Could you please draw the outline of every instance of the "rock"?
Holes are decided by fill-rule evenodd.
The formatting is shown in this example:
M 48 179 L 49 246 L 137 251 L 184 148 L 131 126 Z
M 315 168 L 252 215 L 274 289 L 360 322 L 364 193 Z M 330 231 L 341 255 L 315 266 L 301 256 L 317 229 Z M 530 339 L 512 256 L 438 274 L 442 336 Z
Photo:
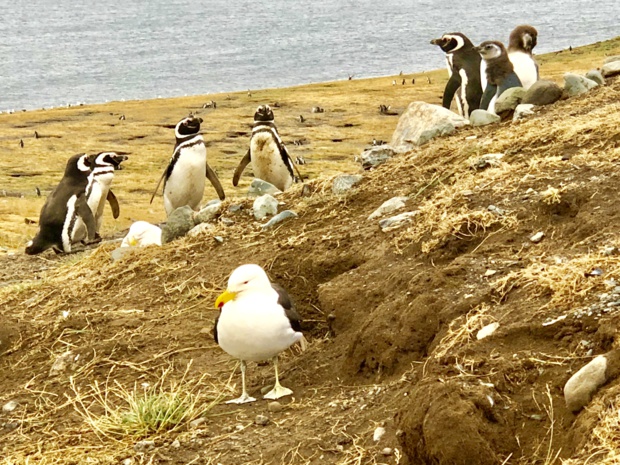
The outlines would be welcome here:
M 2 410 L 3 413 L 10 413 L 14 411 L 19 405 L 17 401 L 12 400 L 3 405 Z
M 170 447 L 178 449 L 181 445 L 180 441 L 177 439 L 175 439 L 170 445 Z
M 6 431 L 12 431 L 20 427 L 21 423 L 22 422 L 16 421 L 11 421 L 4 424 L 3 427 Z
M 220 243 L 220 244 L 224 242 L 224 241 L 223 237 L 219 236 L 214 236 L 214 240 L 219 243 Z
M 372 213 L 369 215 L 368 220 L 372 220 L 401 209 L 405 207 L 405 203 L 408 199 L 408 197 L 394 197 L 386 201 Z
M 527 90 L 521 102 L 523 104 L 531 104 L 540 106 L 554 103 L 562 98 L 562 90 L 555 82 L 546 80 L 538 80 Z
M 470 120 L 471 125 L 477 127 L 500 122 L 501 118 L 497 115 L 485 110 L 479 109 L 475 109 L 470 115 L 469 122 Z
M 384 456 L 391 456 L 393 451 L 392 448 L 387 447 L 383 449 L 382 448 L 381 454 Z
M 606 372 L 607 368 L 607 359 L 605 355 L 600 355 L 583 367 L 569 379 L 564 388 L 564 396 L 567 407 L 573 412 L 577 412 L 590 403 L 593 396 L 596 392 L 607 380 Z
M 485 326 L 477 332 L 476 336 L 477 340 L 480 340 L 485 338 L 489 336 L 495 332 L 499 327 L 499 323 L 495 322 Z
M 195 226 L 194 217 L 195 212 L 192 208 L 186 205 L 175 209 L 169 216 L 166 223 L 162 229 L 162 244 L 165 244 L 173 240 L 184 236 Z
M 242 211 L 243 209 L 243 205 L 241 204 L 233 204 L 228 207 L 228 212 L 231 213 L 238 213 Z
M 496 100 L 494 109 L 497 114 L 514 111 L 517 106 L 521 103 L 526 93 L 525 89 L 521 87 L 514 87 L 508 89 L 501 94 Z
M 267 194 L 275 195 L 281 193 L 279 189 L 273 185 L 267 182 L 257 178 L 252 181 L 248 191 L 248 196 L 259 196 Z
M 407 212 L 385 219 L 380 221 L 379 224 L 383 232 L 387 232 L 402 226 L 405 224 L 410 222 L 412 218 L 418 214 L 418 211 L 414 211 L 412 212 Z
M 206 423 L 207 419 L 204 417 L 199 417 L 201 418 L 194 419 L 194 420 L 190 422 L 189 427 L 193 429 L 197 429 L 198 428 L 205 423 Z
M 580 95 L 587 92 L 592 89 L 598 86 L 597 83 L 583 76 L 578 75 L 570 73 L 565 73 L 564 77 L 565 83 L 565 90 L 568 96 L 572 97 Z
M 273 401 L 268 404 L 268 411 L 276 413 L 282 411 L 284 407 L 280 403 L 276 401 Z
M 341 175 L 334 178 L 332 185 L 332 192 L 337 195 L 341 195 L 345 193 L 351 189 L 355 185 L 360 182 L 364 178 L 360 175 Z
M 135 462 L 131 459 L 133 458 L 127 458 L 123 460 L 122 459 L 121 465 L 131 465 Z
M 612 56 L 605 58 L 604 63 L 605 64 L 616 62 L 620 61 L 620 55 L 614 55 L 616 56 Z
M 260 414 L 258 415 L 257 415 L 254 421 L 256 425 L 262 426 L 266 426 L 269 422 L 269 418 L 267 416 Z
M 277 213 L 278 205 L 278 201 L 274 197 L 269 194 L 265 194 L 255 199 L 253 204 L 253 208 L 254 216 L 256 220 L 261 220 L 268 216 L 274 215 Z
M 134 450 L 139 453 L 145 453 L 155 448 L 155 442 L 151 440 L 144 440 L 137 442 L 134 446 Z
M 513 122 L 521 120 L 526 118 L 524 117 L 530 116 L 535 114 L 533 110 L 535 104 L 519 104 L 515 109 L 513 117 Z
M 131 226 L 127 234 L 121 243 L 121 247 L 144 247 L 152 245 L 162 246 L 161 240 L 162 232 L 161 228 L 145 221 L 136 221 Z
M 202 223 L 198 224 L 190 230 L 187 234 L 187 236 L 191 237 L 195 237 L 206 234 L 206 233 L 211 232 L 215 230 L 215 226 L 213 224 L 209 223 Z
M 285 210 L 271 218 L 266 224 L 262 226 L 262 229 L 268 229 L 290 218 L 297 218 L 298 216 L 296 213 L 290 210 Z
M 586 73 L 585 77 L 595 82 L 599 85 L 601 86 L 605 85 L 605 79 L 600 71 L 595 69 L 590 71 Z
M 111 258 L 113 262 L 117 261 L 130 254 L 140 249 L 138 248 L 140 247 L 127 246 L 123 247 L 121 246 L 111 252 Z
M 234 220 L 231 219 L 226 217 L 220 217 L 220 222 L 227 227 L 232 226 L 235 224 Z M 217 240 L 217 237 L 216 238 Z
M 203 208 L 198 212 L 194 214 L 194 222 L 196 225 L 207 222 L 212 221 L 216 217 L 219 212 L 221 208 L 221 201 L 213 201 Z
M 71 351 L 67 351 L 59 356 L 55 361 L 52 366 L 49 373 L 50 376 L 55 376 L 71 368 L 75 360 L 75 354 Z
M 470 163 L 470 168 L 477 170 L 483 170 L 490 167 L 499 167 L 501 163 L 501 160 L 505 154 L 501 153 L 489 153 L 491 154 L 486 154 Z
M 386 431 L 384 427 L 379 426 L 374 430 L 373 437 L 373 441 L 375 442 L 379 442 L 384 435 L 385 435 Z
M 361 155 L 359 159 L 363 169 L 367 170 L 374 167 L 378 166 L 384 163 L 395 155 L 395 151 L 390 145 L 384 144 L 385 145 L 376 146 L 364 151 Z
M 604 65 L 601 69 L 601 73 L 605 78 L 613 76 L 620 74 L 620 61 L 613 61 Z
M 539 243 L 544 237 L 544 232 L 540 231 L 542 232 L 539 232 L 530 237 L 530 241 L 534 243 Z
M 437 105 L 433 105 L 425 102 L 412 102 L 401 116 L 392 137 L 390 145 L 398 152 L 408 151 L 427 142 L 433 138 L 454 133 L 457 128 L 469 125 L 468 120 L 453 112 L 447 109 Z

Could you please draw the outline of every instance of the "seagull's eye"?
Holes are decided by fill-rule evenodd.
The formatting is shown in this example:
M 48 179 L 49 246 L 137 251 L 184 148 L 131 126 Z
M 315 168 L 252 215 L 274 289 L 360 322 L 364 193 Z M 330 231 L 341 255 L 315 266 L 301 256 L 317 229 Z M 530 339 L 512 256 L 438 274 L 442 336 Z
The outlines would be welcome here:
M 247 280 L 242 283 L 244 284 L 248 284 L 249 280 L 248 282 Z

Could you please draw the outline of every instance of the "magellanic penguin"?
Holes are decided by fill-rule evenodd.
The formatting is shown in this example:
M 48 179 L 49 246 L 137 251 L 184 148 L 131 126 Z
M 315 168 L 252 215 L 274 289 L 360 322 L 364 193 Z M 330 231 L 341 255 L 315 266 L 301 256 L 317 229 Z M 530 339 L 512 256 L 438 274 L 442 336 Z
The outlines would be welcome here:
M 263 396 L 267 399 L 275 399 L 292 394 L 291 390 L 280 385 L 278 371 L 278 354 L 297 342 L 304 344 L 305 340 L 301 331 L 300 318 L 294 307 L 291 298 L 282 287 L 271 283 L 266 273 L 260 266 L 253 264 L 246 264 L 235 269 L 230 276 L 226 290 L 216 299 L 215 307 L 222 310 L 215 322 L 214 339 L 226 353 L 240 360 L 242 379 L 242 396 L 227 402 L 240 404 L 257 400 L 248 395 L 246 387 L 246 362 L 273 359 L 275 370 L 275 384 L 272 390 Z
M 276 129 L 273 112 L 269 105 L 260 105 L 255 112 L 250 146 L 234 173 L 233 178 L 233 185 L 237 186 L 241 175 L 247 165 L 251 162 L 254 176 L 272 184 L 282 191 L 288 189 L 292 183 L 298 180 L 294 174 L 294 165 L 288 152 Z M 298 173 L 300 181 L 302 176 Z
M 26 246 L 25 253 L 31 255 L 38 254 L 53 246 L 56 251 L 68 253 L 72 251 L 72 245 L 81 239 L 76 239 L 77 226 L 81 221 L 85 225 L 89 242 L 95 241 L 96 225 L 95 217 L 87 202 L 86 193 L 88 182 L 88 177 L 91 172 L 92 155 L 80 154 L 72 157 L 68 160 L 63 178 L 58 185 L 47 198 L 40 214 L 38 234 Z
M 534 59 L 532 53 L 533 48 L 537 45 L 537 31 L 533 26 L 527 25 L 519 25 L 510 34 L 508 49 L 508 56 L 513 65 L 514 69 L 522 84 L 522 87 L 527 90 L 539 79 L 539 72 L 538 65 Z
M 473 44 L 464 34 L 458 32 L 445 34 L 441 38 L 431 40 L 431 44 L 439 46 L 446 55 L 449 79 L 444 90 L 442 106 L 450 110 L 452 100 L 456 93 L 456 102 L 459 113 L 466 118 L 476 109 L 478 109 L 483 92 L 480 67 L 481 59 L 480 55 Z
M 168 216 L 177 208 L 187 205 L 193 209 L 197 210 L 204 194 L 205 176 L 209 179 L 221 200 L 225 199 L 225 194 L 217 176 L 207 162 L 207 151 L 203 136 L 199 133 L 202 119 L 191 114 L 178 122 L 175 128 L 176 143 L 173 154 L 168 165 L 159 181 L 151 199 L 151 204 L 162 180 L 164 181 L 163 195 L 165 212 Z
M 486 71 L 487 85 L 481 100 L 480 108 L 495 113 L 495 102 L 500 95 L 506 90 L 513 87 L 520 87 L 521 83 L 514 71 L 513 66 L 508 57 L 505 47 L 501 42 L 495 41 L 485 41 L 476 48 L 486 63 Z

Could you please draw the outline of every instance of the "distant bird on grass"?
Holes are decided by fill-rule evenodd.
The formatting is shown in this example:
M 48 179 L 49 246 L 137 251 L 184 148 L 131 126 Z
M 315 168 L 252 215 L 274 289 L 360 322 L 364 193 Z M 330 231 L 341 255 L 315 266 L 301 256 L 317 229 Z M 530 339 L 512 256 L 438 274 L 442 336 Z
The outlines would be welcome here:
M 264 399 L 276 399 L 292 394 L 292 390 L 282 386 L 279 381 L 278 364 L 278 354 L 297 342 L 305 343 L 301 330 L 299 315 L 296 311 L 290 297 L 282 287 L 271 283 L 266 273 L 260 266 L 253 264 L 245 264 L 235 269 L 230 276 L 226 290 L 216 300 L 215 307 L 221 310 L 214 327 L 214 338 L 223 350 L 240 361 L 242 380 L 242 393 L 240 397 L 226 402 L 240 404 L 257 400 L 248 395 L 246 387 L 246 362 L 273 359 L 275 371 L 275 384 L 272 390 L 264 395 Z

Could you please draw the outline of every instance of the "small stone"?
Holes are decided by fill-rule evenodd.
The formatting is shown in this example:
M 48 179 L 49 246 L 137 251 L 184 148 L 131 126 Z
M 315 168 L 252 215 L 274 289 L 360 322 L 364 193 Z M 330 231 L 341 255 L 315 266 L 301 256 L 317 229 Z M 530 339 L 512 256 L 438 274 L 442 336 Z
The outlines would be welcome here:
M 341 175 L 334 178 L 332 185 L 332 192 L 337 195 L 341 195 L 347 192 L 351 189 L 364 178 L 360 175 Z
M 495 270 L 489 269 L 485 272 L 484 277 L 490 277 L 495 275 L 496 273 L 497 275 L 497 270 Z
M 249 196 L 261 196 L 267 194 L 276 195 L 282 192 L 276 187 L 274 185 L 260 179 L 256 178 L 252 182 L 249 188 L 248 193 Z
M 369 215 L 368 220 L 372 220 L 385 215 L 401 209 L 405 207 L 405 203 L 408 199 L 408 197 L 393 197 L 385 202 L 372 213 Z
M 504 215 L 504 211 L 500 208 L 493 205 L 489 205 L 487 208 L 487 210 L 491 212 L 500 217 Z
M 382 448 L 381 455 L 386 456 L 391 456 L 393 451 L 391 448 L 387 447 L 383 449 Z
M 485 338 L 493 334 L 499 327 L 499 323 L 495 322 L 485 326 L 477 332 L 476 336 L 477 340 L 480 340 Z
M 384 144 L 364 151 L 359 158 L 359 162 L 361 163 L 363 169 L 367 170 L 378 166 L 386 162 L 395 155 L 395 151 L 390 145 Z
M 475 109 L 470 115 L 469 120 L 472 126 L 476 127 L 483 126 L 495 123 L 499 123 L 501 121 L 501 117 L 495 114 L 485 110 L 479 109 Z
M 528 89 L 522 99 L 521 104 L 531 104 L 540 106 L 554 103 L 561 99 L 563 91 L 555 82 L 546 80 L 538 80 Z
M 19 405 L 16 401 L 13 400 L 8 402 L 2 407 L 2 412 L 6 413 L 10 413 L 14 411 Z
M 12 431 L 20 427 L 21 423 L 18 421 L 11 421 L 4 424 L 3 427 L 6 431 Z
M 224 238 L 220 236 L 214 236 L 214 240 L 219 243 L 220 243 L 220 244 L 224 242 Z
M 499 167 L 501 164 L 501 160 L 505 154 L 502 153 L 490 153 L 482 156 L 478 158 L 473 161 L 471 161 L 469 165 L 471 169 L 479 170 L 483 170 L 490 167 Z
M 225 226 L 230 227 L 228 226 L 232 226 L 235 224 L 234 220 L 231 219 L 226 217 L 220 217 L 220 222 Z M 216 235 L 216 241 L 218 236 L 217 237 Z
M 521 103 L 526 93 L 525 89 L 521 87 L 513 87 L 504 91 L 497 99 L 495 103 L 495 112 L 498 114 L 514 111 L 517 106 Z
M 208 420 L 204 417 L 200 417 L 191 421 L 189 425 L 191 429 L 196 429 L 198 428 L 206 422 Z
M 388 218 L 384 219 L 379 222 L 379 225 L 383 232 L 387 232 L 402 226 L 407 223 L 411 222 L 412 218 L 418 214 L 418 211 L 411 212 L 407 212 Z
M 618 248 L 614 246 L 605 246 L 602 252 L 603 255 L 608 256 L 617 255 L 619 252 Z
M 184 236 L 195 226 L 194 217 L 195 212 L 192 208 L 186 205 L 178 208 L 173 211 L 168 218 L 166 223 L 162 228 L 162 235 L 161 239 L 163 244 L 167 243 L 173 240 Z
M 595 358 L 582 368 L 569 379 L 564 388 L 564 396 L 567 407 L 573 412 L 577 412 L 590 403 L 592 397 L 599 387 L 607 381 L 606 373 L 607 367 L 607 359 L 605 355 L 601 355 Z
M 604 65 L 601 69 L 601 73 L 605 78 L 613 76 L 620 74 L 620 61 L 614 61 Z
M 373 441 L 375 442 L 379 442 L 386 432 L 385 428 L 380 426 L 376 428 L 373 434 Z
M 155 442 L 151 440 L 145 440 L 137 442 L 134 446 L 134 450 L 139 453 L 145 453 L 155 448 Z
M 266 426 L 269 422 L 269 418 L 267 416 L 260 414 L 258 415 L 257 415 L 254 421 L 256 425 L 262 426 Z
M 131 465 L 133 464 L 133 460 L 131 458 L 127 458 L 125 459 L 120 463 L 123 465 Z
M 595 82 L 601 86 L 605 85 L 605 79 L 602 74 L 599 70 L 592 70 L 587 73 L 586 73 L 585 77 Z
M 213 220 L 217 215 L 220 212 L 222 204 L 221 201 L 211 201 L 216 203 L 213 203 L 209 204 L 203 208 L 198 212 L 194 214 L 194 223 L 198 225 L 198 224 L 208 222 Z
M 179 440 L 177 439 L 176 439 L 171 443 L 170 447 L 179 449 L 181 445 Z
M 515 122 L 524 119 L 528 116 L 534 115 L 535 113 L 533 109 L 535 105 L 531 104 L 523 104 L 523 103 L 516 106 L 513 118 L 513 122 Z
M 256 220 L 262 220 L 267 216 L 271 216 L 277 213 L 278 206 L 278 202 L 272 195 L 266 194 L 255 199 L 253 206 L 253 210 L 254 216 Z
M 49 373 L 50 376 L 54 376 L 59 374 L 65 371 L 70 368 L 73 364 L 75 356 L 73 352 L 67 351 L 59 356 L 55 361 L 52 366 Z
M 241 204 L 233 204 L 228 207 L 228 212 L 231 213 L 238 213 L 242 211 L 243 207 L 243 205 Z
M 585 93 L 599 85 L 597 83 L 583 76 L 578 75 L 571 73 L 567 73 L 564 75 L 565 85 L 565 90 L 568 96 L 572 97 L 580 95 Z
M 266 224 L 262 226 L 262 229 L 268 229 L 290 218 L 297 218 L 298 216 L 296 213 L 290 210 L 285 210 L 271 218 Z
M 203 235 L 209 232 L 212 232 L 215 228 L 214 224 L 208 223 L 200 223 L 191 229 L 187 234 L 187 236 L 191 237 L 195 237 Z
M 544 232 L 540 231 L 542 232 L 539 232 L 530 237 L 530 241 L 534 243 L 539 243 L 544 237 Z
M 276 401 L 273 401 L 268 404 L 268 410 L 271 412 L 276 413 L 282 411 L 284 407 L 283 408 L 282 404 Z

